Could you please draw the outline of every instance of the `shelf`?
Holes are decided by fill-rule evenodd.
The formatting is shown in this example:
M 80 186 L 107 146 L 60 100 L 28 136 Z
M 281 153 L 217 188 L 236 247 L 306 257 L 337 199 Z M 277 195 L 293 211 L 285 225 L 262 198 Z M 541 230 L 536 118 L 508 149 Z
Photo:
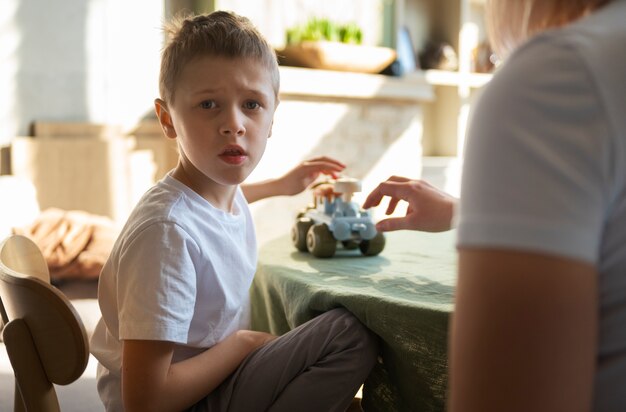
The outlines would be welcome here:
M 434 90 L 425 77 L 394 77 L 376 74 L 370 74 L 290 67 L 291 66 L 280 66 L 281 84 L 281 96 L 310 96 L 340 99 L 373 100 L 380 100 L 412 103 L 419 102 L 430 102 L 435 99 Z
M 425 71 L 420 71 L 409 74 L 405 77 L 412 78 L 422 78 L 429 84 L 435 86 L 448 86 L 459 87 L 466 86 L 472 88 L 480 88 L 490 81 L 493 75 L 489 73 L 463 73 L 450 71 L 434 70 L 427 70 Z

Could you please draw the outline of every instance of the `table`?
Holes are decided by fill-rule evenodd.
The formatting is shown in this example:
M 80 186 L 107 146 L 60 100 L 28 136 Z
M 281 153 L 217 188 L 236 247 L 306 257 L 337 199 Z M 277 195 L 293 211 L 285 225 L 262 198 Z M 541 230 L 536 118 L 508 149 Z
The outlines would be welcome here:
M 334 258 L 320 259 L 296 250 L 287 236 L 270 241 L 260 248 L 258 268 L 251 290 L 253 328 L 279 335 L 334 307 L 342 306 L 349 310 L 382 339 L 379 361 L 364 384 L 362 406 L 367 411 L 444 411 L 447 376 L 447 333 L 449 316 L 452 310 L 456 270 L 455 231 L 434 234 L 406 231 L 388 233 L 386 248 L 378 257 L 363 257 L 358 250 L 347 251 L 340 248 Z

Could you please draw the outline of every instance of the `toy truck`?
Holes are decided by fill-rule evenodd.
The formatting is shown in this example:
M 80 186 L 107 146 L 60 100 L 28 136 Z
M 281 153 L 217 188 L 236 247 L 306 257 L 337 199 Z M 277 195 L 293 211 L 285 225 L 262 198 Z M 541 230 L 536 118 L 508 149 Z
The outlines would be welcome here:
M 304 252 L 308 252 L 317 257 L 331 257 L 335 254 L 338 242 L 346 249 L 354 249 L 359 248 L 363 255 L 370 256 L 378 255 L 385 247 L 385 238 L 383 234 L 377 231 L 369 212 L 360 208 L 358 204 L 351 200 L 353 193 L 361 191 L 361 184 L 359 180 L 346 177 L 342 177 L 335 180 L 324 183 L 324 190 L 314 189 L 314 203 L 298 213 L 291 232 L 292 242 L 297 249 Z

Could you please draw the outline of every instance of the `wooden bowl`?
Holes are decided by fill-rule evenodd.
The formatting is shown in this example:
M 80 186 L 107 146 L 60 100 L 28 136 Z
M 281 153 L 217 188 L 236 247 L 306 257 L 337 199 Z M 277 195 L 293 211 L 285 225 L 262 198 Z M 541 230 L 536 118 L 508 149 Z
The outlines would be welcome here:
M 319 69 L 368 73 L 379 73 L 393 62 L 396 57 L 396 51 L 390 48 L 358 45 L 336 42 L 317 41 L 313 42 L 304 42 L 294 45 L 288 45 L 280 50 L 276 50 L 281 65 L 304 67 Z

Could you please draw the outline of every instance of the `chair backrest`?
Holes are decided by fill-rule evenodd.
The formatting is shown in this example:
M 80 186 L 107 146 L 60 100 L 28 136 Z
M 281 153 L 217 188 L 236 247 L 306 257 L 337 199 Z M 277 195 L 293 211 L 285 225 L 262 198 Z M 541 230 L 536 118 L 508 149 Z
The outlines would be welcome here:
M 49 283 L 49 272 L 45 261 L 36 244 L 26 237 L 13 235 L 0 244 L 0 311 L 5 325 L 2 333 L 5 344 L 15 375 L 16 384 L 15 411 L 59 411 L 59 406 L 53 384 L 65 385 L 73 382 L 81 376 L 86 367 L 89 358 L 88 337 L 79 316 L 67 298 L 57 289 Z

